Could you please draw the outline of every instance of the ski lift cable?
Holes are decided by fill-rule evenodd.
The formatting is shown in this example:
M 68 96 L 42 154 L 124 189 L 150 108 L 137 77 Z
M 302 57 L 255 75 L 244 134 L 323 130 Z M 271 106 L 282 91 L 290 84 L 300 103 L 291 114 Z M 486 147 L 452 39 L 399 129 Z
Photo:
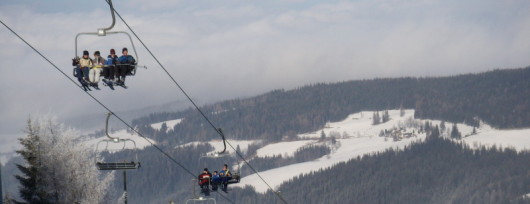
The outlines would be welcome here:
M 221 153 L 224 153 L 226 150 L 226 143 L 230 144 L 229 145 L 237 154 L 258 176 L 268 187 L 278 197 L 285 203 L 287 203 L 281 194 L 273 189 L 263 178 L 253 166 L 243 157 L 241 153 L 236 150 L 225 138 L 225 136 L 221 129 L 216 127 L 213 123 L 204 113 L 187 93 L 174 78 L 161 63 L 140 38 L 123 18 L 113 6 L 112 8 L 116 14 L 127 27 L 131 32 L 149 53 L 155 60 L 158 64 L 165 72 L 171 79 L 174 83 L 188 99 L 196 109 L 209 124 L 223 139 L 224 149 Z M 109 0 L 104 0 L 108 3 L 109 3 Z
M 225 136 L 221 129 L 216 127 L 213 123 L 198 106 L 195 102 L 189 95 L 175 79 L 167 70 L 156 57 L 129 25 L 116 10 L 113 6 L 111 6 L 111 8 L 115 13 L 127 27 L 136 38 L 143 46 L 149 53 L 163 70 L 180 90 L 192 104 L 196 109 L 215 131 L 216 133 L 220 135 L 223 140 L 224 147 L 223 151 L 219 152 L 221 154 L 225 152 L 226 150 Z M 109 0 L 105 0 L 109 5 L 113 5 L 112 4 Z
M 194 178 L 198 176 L 194 174 L 187 168 L 166 152 L 159 147 L 159 146 L 155 144 L 133 127 L 116 114 L 102 102 L 94 96 L 88 92 L 84 91 L 83 87 L 79 85 L 63 71 L 56 65 L 52 62 L 45 56 L 22 37 L 10 27 L 1 20 L 0 19 L 0 23 L 6 27 L 10 31 L 21 40 L 35 52 L 38 54 L 64 76 L 68 79 L 95 101 L 101 106 L 116 117 L 120 121 L 149 143 L 169 159 L 183 169 Z M 231 203 L 236 203 L 225 196 L 220 193 L 218 194 Z
M 252 171 L 254 171 L 259 178 L 266 184 L 271 191 L 285 203 L 287 203 L 287 202 L 280 193 L 272 188 L 264 179 L 250 163 L 244 158 L 242 154 L 235 149 L 231 143 L 227 140 L 226 142 L 234 151 L 245 163 L 246 165 L 250 167 Z

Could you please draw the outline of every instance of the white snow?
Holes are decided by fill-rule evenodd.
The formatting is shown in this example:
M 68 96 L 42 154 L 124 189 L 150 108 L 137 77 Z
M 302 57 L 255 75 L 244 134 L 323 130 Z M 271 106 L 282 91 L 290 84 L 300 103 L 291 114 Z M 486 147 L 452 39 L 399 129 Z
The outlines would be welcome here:
M 129 133 L 125 130 L 120 130 L 109 134 L 112 137 L 117 137 L 121 139 L 129 139 L 133 140 L 136 144 L 136 148 L 138 149 L 142 149 L 146 147 L 152 145 L 145 139 L 137 135 Z M 132 149 L 134 148 L 134 144 L 130 142 L 126 142 L 124 147 L 124 142 L 118 143 L 109 142 L 107 147 L 108 151 L 119 151 L 123 149 Z M 95 138 L 82 142 L 86 145 L 96 148 L 97 143 L 105 139 L 109 138 L 105 136 L 97 138 Z M 105 149 L 105 147 L 106 143 L 102 143 L 98 148 L 101 150 Z M 157 143 L 153 140 L 148 138 L 146 138 L 154 144 L 156 144 Z
M 234 151 L 229 144 L 233 145 L 234 150 L 239 145 L 242 152 L 246 152 L 248 148 L 248 145 L 261 142 L 261 140 L 227 140 L 226 148 L 226 152 L 230 154 L 234 153 Z M 214 153 L 222 151 L 224 147 L 222 140 L 211 140 L 213 141 L 205 142 L 192 142 L 181 145 L 176 146 L 176 148 L 181 148 L 189 146 L 196 146 L 200 144 L 203 144 L 208 143 L 215 149 L 212 151 L 205 154 L 214 154 Z
M 293 141 L 270 144 L 259 149 L 257 156 L 261 157 L 282 154 L 292 155 L 298 148 L 316 141 L 315 139 L 320 138 L 322 130 L 327 137 L 335 136 L 339 144 L 332 153 L 315 160 L 301 163 L 294 164 L 264 171 L 258 173 L 275 189 L 281 184 L 301 174 L 305 174 L 325 168 L 329 167 L 341 162 L 345 162 L 356 157 L 381 152 L 389 148 L 401 149 L 415 141 L 423 141 L 426 133 L 418 134 L 418 129 L 413 128 L 414 124 L 424 124 L 426 120 L 418 120 L 413 118 L 414 114 L 414 110 L 405 110 L 405 115 L 401 118 L 398 110 L 389 110 L 390 121 L 377 125 L 372 125 L 372 117 L 374 112 L 370 111 L 365 111 L 349 115 L 345 120 L 326 124 L 325 128 L 314 132 L 299 135 L 300 141 Z M 530 150 L 530 129 L 508 130 L 497 130 L 492 128 L 486 124 L 482 124 L 476 130 L 478 134 L 472 135 L 473 127 L 463 124 L 456 124 L 463 137 L 462 141 L 472 146 L 484 145 L 489 146 L 494 145 L 505 147 L 512 147 L 520 151 L 525 150 Z M 258 193 L 265 193 L 268 189 L 267 185 L 260 180 L 256 174 L 251 175 L 244 176 L 239 184 L 233 184 L 237 187 L 243 187 L 247 185 L 253 186 Z M 406 128 L 405 132 L 409 133 L 413 132 L 417 133 L 412 137 L 395 141 L 391 138 L 378 137 L 381 130 L 389 130 L 402 127 Z M 449 137 L 453 123 L 445 122 L 446 130 L 440 134 L 444 137 Z M 440 126 L 442 121 L 436 120 L 429 120 L 433 126 L 436 125 Z M 381 117 L 383 112 L 378 112 Z
M 490 147 L 494 145 L 498 147 L 508 148 L 513 148 L 519 151 L 530 150 L 530 129 L 524 129 L 502 130 L 498 130 L 494 129 L 484 124 L 477 130 L 478 134 L 473 135 L 463 138 L 463 141 L 472 147 L 475 148 L 482 146 Z M 487 127 L 481 127 L 485 125 Z
M 404 123 L 408 119 L 414 116 L 414 110 L 405 110 L 405 115 L 402 117 L 399 116 L 399 110 L 389 110 L 390 121 L 386 123 L 381 124 L 373 126 L 372 123 L 372 117 L 374 112 L 370 111 L 365 111 L 349 115 L 345 120 L 337 122 L 332 123 L 328 123 L 324 129 L 315 132 L 302 134 L 299 135 L 299 138 L 307 139 L 308 138 L 320 138 L 322 130 L 328 137 L 335 135 L 341 135 L 335 138 L 363 137 L 374 136 L 378 136 L 381 130 L 386 129 L 390 130 L 395 127 L 398 127 L 399 123 Z M 382 116 L 383 112 L 379 112 L 379 115 Z
M 300 148 L 307 145 L 317 142 L 317 140 L 301 140 L 299 141 L 283 142 L 271 144 L 265 146 L 257 150 L 257 157 L 265 157 L 269 156 L 270 157 L 279 155 L 291 157 L 293 156 L 295 151 Z
M 174 126 L 178 124 L 183 120 L 181 119 L 174 119 L 176 120 L 171 120 L 157 123 L 151 124 L 151 127 L 156 130 L 160 130 L 163 124 L 165 123 L 167 127 L 167 131 L 173 130 Z
M 377 137 L 368 137 L 345 139 L 340 139 L 341 147 L 336 152 L 313 161 L 305 162 L 286 166 L 261 172 L 258 173 L 274 188 L 278 188 L 280 184 L 301 174 L 306 174 L 320 169 L 329 167 L 340 162 L 345 162 L 353 158 L 367 154 L 383 151 L 389 148 L 402 148 L 414 141 L 422 140 L 424 136 L 421 137 L 405 139 L 397 142 L 387 141 L 385 142 L 383 138 Z M 265 193 L 269 188 L 260 180 L 256 174 L 252 174 L 241 179 L 240 183 L 233 186 L 243 187 L 246 185 L 250 185 L 255 188 L 256 192 Z

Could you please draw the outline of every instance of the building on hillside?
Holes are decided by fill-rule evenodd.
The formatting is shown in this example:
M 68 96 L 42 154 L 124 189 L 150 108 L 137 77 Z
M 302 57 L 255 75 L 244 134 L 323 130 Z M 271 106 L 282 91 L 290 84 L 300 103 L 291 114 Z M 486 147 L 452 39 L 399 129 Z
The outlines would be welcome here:
M 414 137 L 416 136 L 414 130 L 412 131 L 408 131 L 404 128 L 401 128 L 399 129 L 396 128 L 390 131 L 390 137 L 392 137 L 394 141 L 399 141 L 406 138 Z

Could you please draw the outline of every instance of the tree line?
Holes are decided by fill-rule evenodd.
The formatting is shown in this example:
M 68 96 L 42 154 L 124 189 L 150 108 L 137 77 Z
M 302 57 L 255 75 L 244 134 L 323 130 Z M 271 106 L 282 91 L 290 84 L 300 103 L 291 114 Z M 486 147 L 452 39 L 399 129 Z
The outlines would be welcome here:
M 415 117 L 422 119 L 437 119 L 455 123 L 465 123 L 477 127 L 479 119 L 497 128 L 515 128 L 530 127 L 530 67 L 525 68 L 497 70 L 483 73 L 443 77 L 411 78 L 413 77 L 364 80 L 359 80 L 328 84 L 324 83 L 313 84 L 290 90 L 277 90 L 254 97 L 243 99 L 236 99 L 203 106 L 201 108 L 206 115 L 232 139 L 263 139 L 275 141 L 287 138 L 293 138 L 300 133 L 315 131 L 324 127 L 327 122 L 343 120 L 348 114 L 365 110 L 415 109 Z M 193 141 L 220 138 L 216 133 L 193 108 L 182 112 L 153 114 L 134 120 L 133 124 L 158 140 L 173 145 Z M 182 117 L 182 122 L 169 131 L 155 131 L 148 124 Z M 387 119 L 383 111 L 378 121 L 383 122 Z
M 530 203 L 530 199 L 523 196 L 530 192 L 530 178 L 527 165 L 530 161 L 530 152 L 517 152 L 512 149 L 489 148 L 471 149 L 467 145 L 459 144 L 440 138 L 434 138 L 422 143 L 413 144 L 400 151 L 391 149 L 377 154 L 360 157 L 333 166 L 322 170 L 299 176 L 286 182 L 280 186 L 278 190 L 289 203 L 434 203 L 482 203 L 486 204 L 519 203 Z M 241 202 L 262 203 L 283 203 L 270 191 L 263 195 L 253 193 L 251 188 L 234 191 L 232 196 Z

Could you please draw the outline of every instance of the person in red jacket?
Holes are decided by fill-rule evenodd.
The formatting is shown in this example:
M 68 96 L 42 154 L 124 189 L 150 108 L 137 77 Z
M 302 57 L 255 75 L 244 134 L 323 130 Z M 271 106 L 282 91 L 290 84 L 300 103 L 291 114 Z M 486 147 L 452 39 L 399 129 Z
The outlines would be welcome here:
M 203 173 L 198 176 L 198 183 L 201 188 L 201 191 L 206 194 L 208 191 L 209 193 L 209 186 L 211 182 L 212 175 L 211 174 L 206 167 L 203 172 Z

